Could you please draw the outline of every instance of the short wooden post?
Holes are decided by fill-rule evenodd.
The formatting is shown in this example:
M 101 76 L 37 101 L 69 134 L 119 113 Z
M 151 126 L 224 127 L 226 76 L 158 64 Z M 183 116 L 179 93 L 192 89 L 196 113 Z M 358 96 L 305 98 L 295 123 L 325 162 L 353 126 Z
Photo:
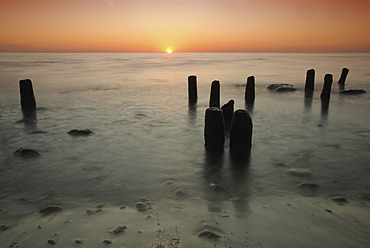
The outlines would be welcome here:
M 233 117 L 234 111 L 234 100 L 230 100 L 230 101 L 221 107 L 223 114 L 225 126 L 226 129 L 229 129 L 231 125 Z
M 189 104 L 191 105 L 196 104 L 198 98 L 197 89 L 197 77 L 194 75 L 192 75 L 188 77 L 188 92 Z
M 315 72 L 315 70 L 313 69 L 309 69 L 311 70 L 308 70 L 306 75 L 305 90 L 305 96 L 308 97 L 312 97 L 314 90 Z
M 349 72 L 349 69 L 345 68 L 343 68 L 341 74 L 339 81 L 338 79 L 338 84 L 342 85 L 344 86 L 346 79 L 347 76 Z
M 254 103 L 255 97 L 255 77 L 253 76 L 251 76 L 247 78 L 247 80 L 245 92 L 245 102 L 249 104 Z
M 238 109 L 240 110 L 235 111 L 233 121 L 231 126 L 230 135 L 230 150 L 237 151 L 249 151 L 252 145 L 252 137 L 253 127 L 252 120 L 249 114 L 246 110 Z
M 21 106 L 23 110 L 35 110 L 36 108 L 36 102 L 33 89 L 32 82 L 30 79 L 19 80 L 20 93 L 21 99 Z
M 328 101 L 330 98 L 332 82 L 333 82 L 333 76 L 330 74 L 326 74 L 324 78 L 324 83 L 320 98 L 321 97 L 322 100 Z
M 219 108 L 213 107 L 206 109 L 205 118 L 205 126 L 204 131 L 205 143 L 205 147 L 213 149 L 222 149 L 224 145 L 225 140 L 224 127 L 225 129 L 224 123 L 224 119 L 222 110 Z
M 216 80 L 212 82 L 210 96 L 209 107 L 215 107 L 220 108 L 220 82 Z

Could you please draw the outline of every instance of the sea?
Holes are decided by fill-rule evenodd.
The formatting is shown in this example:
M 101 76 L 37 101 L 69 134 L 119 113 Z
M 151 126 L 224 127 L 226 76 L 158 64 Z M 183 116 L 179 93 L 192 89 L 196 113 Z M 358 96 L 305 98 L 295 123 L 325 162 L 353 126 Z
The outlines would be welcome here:
M 18 218 L 49 204 L 56 204 L 71 208 L 83 204 L 133 205 L 142 198 L 160 204 L 175 200 L 202 203 L 207 210 L 207 202 L 227 202 L 232 201 L 239 216 L 248 215 L 248 200 L 261 196 L 277 195 L 300 196 L 304 197 L 342 195 L 349 199 L 370 198 L 370 53 L 117 53 L 0 53 L 0 212 Z M 204 134 L 205 112 L 208 107 L 211 84 L 215 79 L 220 82 L 221 105 L 234 100 L 234 109 L 246 109 L 250 114 L 253 124 L 252 147 L 247 159 L 241 161 L 231 158 L 229 146 L 229 136 L 227 130 L 224 149 L 210 153 L 204 146 Z M 32 79 L 37 106 L 35 113 L 29 116 L 21 110 L 19 81 L 23 79 Z M 333 74 L 333 81 L 329 105 L 323 106 L 320 96 L 325 74 Z M 368 92 L 360 95 L 342 95 L 338 82 L 343 67 L 349 69 L 345 89 L 361 89 Z M 255 101 L 252 107 L 244 103 L 246 80 L 250 75 L 255 77 Z M 197 76 L 198 100 L 195 105 L 188 105 L 188 78 L 191 74 Z M 305 98 L 306 71 L 315 68 L 315 88 L 312 98 Z M 266 87 L 277 83 L 292 84 L 298 90 L 290 92 L 273 92 Z M 40 156 L 28 158 L 17 156 L 15 152 L 19 147 L 40 151 Z M 94 133 L 86 136 L 74 136 L 67 133 L 74 129 L 89 129 Z M 213 189 L 220 189 L 222 194 L 214 193 Z M 307 188 L 302 190 L 302 183 L 306 183 Z

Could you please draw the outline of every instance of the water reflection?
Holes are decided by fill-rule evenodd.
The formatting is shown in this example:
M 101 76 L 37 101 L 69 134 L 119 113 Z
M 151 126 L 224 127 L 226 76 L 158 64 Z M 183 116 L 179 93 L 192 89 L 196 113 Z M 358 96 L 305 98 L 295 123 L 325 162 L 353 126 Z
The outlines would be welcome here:
M 249 194 L 249 187 L 250 180 L 248 180 L 248 170 L 250 163 L 250 152 L 234 152 L 226 153 L 222 150 L 217 151 L 206 149 L 205 154 L 204 168 L 203 175 L 207 194 L 205 194 L 205 198 L 208 202 L 208 209 L 210 213 L 221 213 L 223 210 L 223 206 L 231 201 L 234 206 L 237 217 L 244 217 L 246 213 L 248 213 L 249 206 L 248 202 Z
M 250 103 L 245 102 L 247 103 L 245 103 L 245 108 L 251 116 L 253 116 L 254 106 L 254 102 Z
M 25 129 L 28 132 L 33 132 L 37 130 L 37 111 L 34 109 L 22 109 L 23 118 L 22 121 L 24 123 Z
M 193 126 L 197 125 L 196 124 L 197 112 L 197 106 L 196 104 L 190 105 L 189 103 L 188 108 L 188 110 L 189 124 Z

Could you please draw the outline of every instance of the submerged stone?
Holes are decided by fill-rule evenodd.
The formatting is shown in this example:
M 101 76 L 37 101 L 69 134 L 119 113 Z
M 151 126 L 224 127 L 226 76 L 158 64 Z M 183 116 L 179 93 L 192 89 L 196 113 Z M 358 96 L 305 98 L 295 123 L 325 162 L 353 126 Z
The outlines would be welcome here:
M 23 148 L 18 148 L 17 150 L 13 152 L 13 155 L 23 157 L 25 158 L 36 157 L 40 156 L 42 154 L 38 151 L 33 149 Z
M 140 211 L 146 211 L 151 208 L 150 207 L 150 206 L 142 202 L 137 202 L 136 205 L 137 210 Z
M 274 91 L 279 92 L 295 91 L 297 90 L 293 85 L 289 84 L 272 84 L 267 87 L 267 88 Z
M 51 214 L 63 210 L 63 207 L 58 205 L 51 205 L 47 206 L 40 210 L 39 213 L 41 213 L 45 215 Z
M 89 129 L 85 129 L 81 130 L 77 129 L 73 129 L 73 130 L 68 131 L 68 134 L 76 136 L 87 136 L 91 134 L 93 134 L 93 132 Z
M 288 170 L 288 174 L 293 175 L 291 176 L 303 177 L 307 177 L 312 175 L 313 173 L 310 171 L 306 169 L 297 168 L 293 168 Z
M 210 231 L 206 229 L 205 229 L 201 231 L 197 234 L 197 237 L 199 237 L 211 239 L 217 239 L 222 237 L 214 232 Z
M 348 203 L 348 201 L 345 197 L 341 196 L 339 197 L 335 197 L 331 199 L 333 201 L 340 204 Z
M 299 185 L 298 183 L 298 187 L 302 189 L 315 190 L 317 190 L 319 187 L 319 185 L 314 183 L 300 183 Z
M 357 90 L 345 90 L 340 92 L 340 94 L 345 95 L 354 95 L 365 94 L 366 92 L 365 90 L 359 89 Z
M 111 230 L 108 230 L 107 232 L 115 234 L 117 234 L 125 231 L 128 227 L 127 225 L 121 225 Z

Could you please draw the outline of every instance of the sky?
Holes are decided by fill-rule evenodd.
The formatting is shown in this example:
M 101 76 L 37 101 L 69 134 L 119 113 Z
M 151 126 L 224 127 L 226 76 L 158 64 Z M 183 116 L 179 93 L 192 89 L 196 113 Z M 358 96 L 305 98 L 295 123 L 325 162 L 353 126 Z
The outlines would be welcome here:
M 365 0 L 0 0 L 0 52 L 164 52 L 169 48 L 176 52 L 370 52 L 370 0 Z

